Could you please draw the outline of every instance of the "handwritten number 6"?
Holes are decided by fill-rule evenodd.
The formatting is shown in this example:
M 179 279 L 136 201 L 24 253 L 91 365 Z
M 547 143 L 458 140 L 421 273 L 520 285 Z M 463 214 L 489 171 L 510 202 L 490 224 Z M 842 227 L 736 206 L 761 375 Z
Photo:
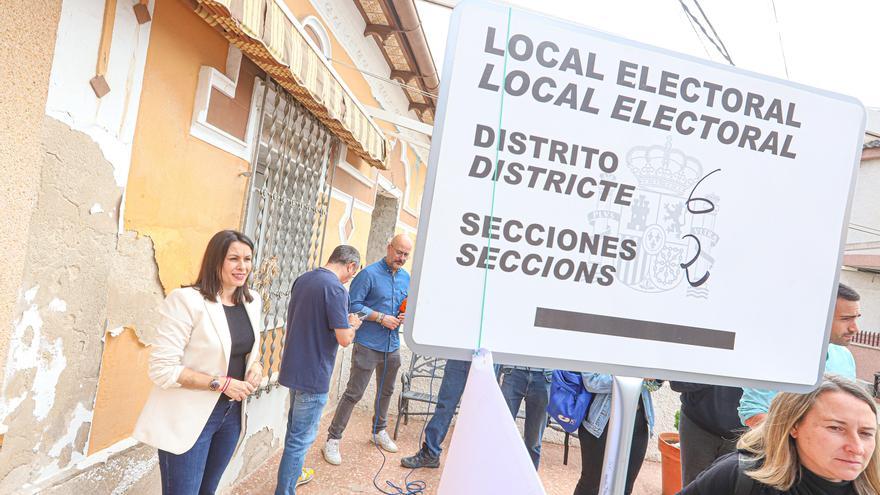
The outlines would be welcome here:
M 702 178 L 694 185 L 686 203 L 685 203 L 688 211 L 693 214 L 705 214 L 714 211 L 715 205 L 709 199 L 703 198 L 693 198 L 693 194 L 700 183 L 711 175 L 722 170 L 719 168 L 709 173 Z M 692 207 L 692 203 L 697 203 L 701 201 L 708 203 L 709 206 L 702 209 L 697 209 Z

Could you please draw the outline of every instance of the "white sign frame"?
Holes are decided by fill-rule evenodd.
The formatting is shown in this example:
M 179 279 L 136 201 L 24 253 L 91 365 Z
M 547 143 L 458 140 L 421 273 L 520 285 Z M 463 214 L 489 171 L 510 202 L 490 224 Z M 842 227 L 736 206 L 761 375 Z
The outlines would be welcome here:
M 681 369 L 674 363 L 665 366 L 611 363 L 595 359 L 581 360 L 547 356 L 538 356 L 523 352 L 512 353 L 489 346 L 497 362 L 538 367 L 599 372 L 622 376 L 646 377 L 722 385 L 802 392 L 814 388 L 821 378 L 836 298 L 836 291 L 858 166 L 865 124 L 864 106 L 854 98 L 743 70 L 614 36 L 561 20 L 491 1 L 465 0 L 457 5 L 452 14 L 440 90 L 440 94 L 419 224 L 409 308 L 404 335 L 407 345 L 416 353 L 469 361 L 474 349 L 466 345 L 440 345 L 435 342 L 427 342 L 421 328 L 432 328 L 435 336 L 446 329 L 471 325 L 476 336 L 478 322 L 462 317 L 455 304 L 462 299 L 461 288 L 451 284 L 444 286 L 448 295 L 444 300 L 447 310 L 441 315 L 435 310 L 430 315 L 420 313 L 419 297 L 435 297 L 440 291 L 424 294 L 425 276 L 432 276 L 425 267 L 426 249 L 433 241 L 428 236 L 432 221 L 441 205 L 434 203 L 440 161 L 447 129 L 453 69 L 456 65 L 456 50 L 462 30 L 463 17 L 472 9 L 491 9 L 515 12 L 517 16 L 529 15 L 563 29 L 574 29 L 596 39 L 700 67 L 740 76 L 747 76 L 755 81 L 765 81 L 797 91 L 822 97 L 848 105 L 854 105 L 862 112 L 859 132 L 852 135 L 853 160 L 849 175 L 843 218 L 835 217 L 840 226 L 835 260 L 824 260 L 821 265 L 825 271 L 833 269 L 833 281 L 829 278 L 822 298 L 825 318 L 821 341 L 814 332 L 807 339 L 815 359 L 810 360 L 811 369 L 817 370 L 815 380 L 732 376 L 726 373 L 688 371 Z M 765 364 L 743 354 L 742 368 L 761 368 Z M 625 345 L 630 339 L 612 336 L 616 345 Z M 768 290 L 768 297 L 776 290 L 788 290 L 787 286 Z M 609 333 L 595 339 L 607 343 Z M 475 238 L 475 242 L 486 242 Z

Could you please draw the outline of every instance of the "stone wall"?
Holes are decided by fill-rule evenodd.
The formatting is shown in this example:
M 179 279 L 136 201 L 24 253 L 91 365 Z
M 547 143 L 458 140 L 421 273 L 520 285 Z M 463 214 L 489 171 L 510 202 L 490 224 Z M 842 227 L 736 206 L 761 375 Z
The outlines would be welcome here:
M 0 407 L 5 413 L 8 430 L 0 456 L 0 493 L 17 493 L 23 486 L 48 487 L 67 470 L 87 456 L 92 421 L 106 331 L 119 327 L 150 328 L 155 316 L 153 310 L 162 298 L 150 239 L 130 233 L 117 235 L 118 208 L 122 191 L 114 182 L 111 168 L 92 139 L 46 116 L 41 131 L 39 197 L 24 245 L 29 246 L 22 279 L 23 295 L 16 307 Z

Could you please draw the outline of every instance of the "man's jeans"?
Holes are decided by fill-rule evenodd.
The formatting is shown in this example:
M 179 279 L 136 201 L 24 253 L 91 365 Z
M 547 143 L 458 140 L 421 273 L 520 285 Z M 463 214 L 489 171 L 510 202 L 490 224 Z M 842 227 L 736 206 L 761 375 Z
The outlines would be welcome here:
M 319 394 L 309 393 L 290 389 L 290 405 L 284 451 L 279 465 L 275 495 L 296 495 L 296 483 L 301 472 L 306 454 L 308 450 L 314 442 L 317 435 L 321 414 L 328 398 L 328 393 Z
M 184 495 L 213 494 L 231 458 L 239 439 L 241 431 L 241 402 L 227 400 L 226 396 L 221 396 L 194 445 L 187 451 L 178 455 L 161 450 L 158 451 L 160 474 L 163 494 Z
M 374 434 L 387 427 L 387 414 L 401 362 L 399 349 L 386 353 L 373 350 L 356 342 L 353 348 L 350 375 L 344 394 L 338 404 L 331 424 L 328 430 L 328 439 L 341 439 L 355 405 L 361 400 L 368 385 L 374 369 L 376 373 L 377 391 L 381 382 L 381 393 L 377 392 L 378 400 L 374 400 L 374 406 L 375 410 L 371 425 Z
M 448 359 L 446 363 L 443 376 L 437 397 L 437 404 L 433 415 L 425 428 L 425 441 L 423 447 L 431 456 L 435 457 L 439 456 L 442 450 L 440 446 L 444 440 L 464 390 L 470 367 L 470 361 L 463 361 Z
M 547 423 L 547 415 L 546 410 L 549 400 L 550 378 L 544 369 L 526 369 L 503 366 L 501 370 L 502 382 L 501 387 L 502 393 L 515 420 L 524 398 L 526 405 L 526 410 L 524 428 L 524 442 L 536 470 L 539 466 L 543 433 Z

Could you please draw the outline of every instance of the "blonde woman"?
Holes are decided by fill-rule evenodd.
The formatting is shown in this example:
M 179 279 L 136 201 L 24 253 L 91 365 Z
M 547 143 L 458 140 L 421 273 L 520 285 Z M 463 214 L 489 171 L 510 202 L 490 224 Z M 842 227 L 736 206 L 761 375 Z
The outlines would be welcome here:
M 140 416 L 134 432 L 135 438 L 158 449 L 162 493 L 166 495 L 202 495 L 215 493 L 221 477 L 244 433 L 242 403 L 259 385 L 262 375 L 258 349 L 261 326 L 261 305 L 259 295 L 247 289 L 247 279 L 252 270 L 253 242 L 238 231 L 224 230 L 214 235 L 206 248 L 198 277 L 192 285 L 172 291 L 159 308 L 161 318 L 149 363 L 149 375 L 155 385 Z
M 834 375 L 827 375 L 819 387 L 809 394 L 781 393 L 774 398 L 765 421 L 742 437 L 738 444 L 739 452 L 723 457 L 679 493 L 683 495 L 777 495 L 880 495 L 880 470 L 877 453 L 877 408 L 871 397 L 856 382 Z

